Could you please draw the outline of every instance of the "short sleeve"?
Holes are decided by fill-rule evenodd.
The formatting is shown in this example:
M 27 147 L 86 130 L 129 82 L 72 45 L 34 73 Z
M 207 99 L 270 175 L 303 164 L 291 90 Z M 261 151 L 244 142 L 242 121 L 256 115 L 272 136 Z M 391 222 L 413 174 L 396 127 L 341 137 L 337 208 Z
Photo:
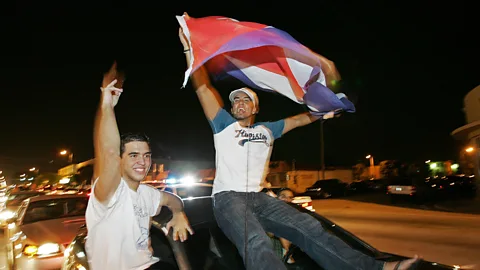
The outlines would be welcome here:
M 90 194 L 89 202 L 87 208 L 86 215 L 86 219 L 96 223 L 102 219 L 118 204 L 119 198 L 123 196 L 122 194 L 126 192 L 125 187 L 126 185 L 123 180 L 121 180 L 114 194 L 107 203 L 102 203 L 96 199 L 94 190 L 98 181 L 98 178 L 92 186 L 92 191 Z
M 282 136 L 285 125 L 285 120 L 282 120 L 284 119 L 273 122 L 265 122 L 259 123 L 267 128 L 272 132 L 272 136 L 276 139 L 280 138 Z
M 222 131 L 227 127 L 236 121 L 225 109 L 221 108 L 217 113 L 217 114 L 213 120 L 209 122 L 214 134 L 220 133 Z
M 152 187 L 148 186 L 149 201 L 151 202 L 151 206 L 149 208 L 149 216 L 151 217 L 155 216 L 159 214 L 161 208 L 160 203 L 162 199 L 162 193 L 158 190 Z

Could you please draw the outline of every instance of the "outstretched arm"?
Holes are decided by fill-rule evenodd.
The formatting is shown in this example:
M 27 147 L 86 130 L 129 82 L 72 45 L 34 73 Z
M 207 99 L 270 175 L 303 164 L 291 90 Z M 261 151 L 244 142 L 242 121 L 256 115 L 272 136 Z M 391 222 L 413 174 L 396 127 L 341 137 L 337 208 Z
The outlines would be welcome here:
M 285 119 L 284 129 L 282 134 L 284 134 L 298 127 L 304 126 L 314 122 L 322 117 L 318 116 L 315 116 L 309 113 L 304 113 L 302 114 L 296 115 Z
M 217 114 L 220 109 L 223 105 L 221 98 L 216 89 L 211 85 L 209 77 L 205 67 L 202 66 L 192 73 L 191 78 L 192 83 L 195 90 L 200 101 L 201 105 L 208 120 L 213 120 Z M 191 52 L 190 45 L 187 40 L 181 28 L 179 30 L 179 37 L 182 44 L 183 45 L 186 58 L 187 66 L 190 66 L 191 60 Z M 184 13 L 185 17 L 188 21 L 189 17 L 188 14 Z
M 114 112 L 114 108 L 118 101 L 123 89 L 113 87 L 117 81 L 115 78 L 117 74 L 116 69 L 116 63 L 110 69 L 104 76 L 101 91 L 102 89 L 101 99 L 95 121 L 94 134 L 95 164 L 94 165 L 96 178 L 99 177 L 95 185 L 94 194 L 98 201 L 103 203 L 108 202 L 117 188 L 121 180 L 120 165 L 120 137 Z

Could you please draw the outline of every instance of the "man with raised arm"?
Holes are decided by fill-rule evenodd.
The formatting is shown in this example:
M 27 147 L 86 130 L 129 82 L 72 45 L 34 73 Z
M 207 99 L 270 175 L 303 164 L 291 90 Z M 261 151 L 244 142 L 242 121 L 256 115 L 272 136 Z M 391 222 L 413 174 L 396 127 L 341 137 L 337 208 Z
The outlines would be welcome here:
M 159 213 L 161 206 L 168 206 L 174 215 L 167 225 L 167 231 L 172 227 L 174 240 L 186 241 L 188 232 L 193 233 L 183 209 L 183 203 L 180 198 L 172 194 L 159 191 L 152 187 L 141 183 L 148 173 L 151 163 L 151 151 L 148 137 L 142 134 L 127 134 L 120 137 L 115 117 L 114 108 L 118 101 L 123 90 L 114 86 L 117 82 L 116 64 L 104 75 L 101 91 L 101 97 L 94 128 L 94 138 L 95 160 L 94 168 L 95 180 L 86 213 L 86 221 L 88 232 L 86 247 L 90 268 L 94 270 L 102 270 L 109 269 L 128 270 L 132 269 L 139 270 L 147 269 L 160 260 L 152 256 L 149 241 L 150 218 Z
M 309 113 L 305 113 L 277 121 L 255 123 L 255 117 L 259 110 L 259 101 L 255 92 L 245 87 L 232 91 L 229 96 L 231 107 L 230 113 L 223 109 L 219 94 L 211 84 L 206 69 L 202 66 L 192 73 L 190 78 L 207 119 L 212 127 L 216 152 L 216 173 L 213 190 L 213 209 L 217 223 L 227 237 L 234 243 L 242 258 L 247 269 L 287 269 L 274 251 L 270 240 L 266 232 L 272 233 L 276 236 L 287 239 L 302 249 L 324 269 L 387 269 L 408 269 L 418 258 L 397 262 L 388 262 L 378 261 L 352 248 L 335 236 L 326 231 L 318 221 L 308 214 L 301 212 L 279 200 L 261 192 L 267 173 L 273 142 L 284 134 L 296 128 L 310 124 L 320 118 Z M 192 58 L 189 42 L 180 27 L 178 35 L 183 46 L 188 67 Z M 334 69 L 333 63 L 319 56 L 326 74 L 332 73 Z M 187 20 L 189 15 L 184 14 Z

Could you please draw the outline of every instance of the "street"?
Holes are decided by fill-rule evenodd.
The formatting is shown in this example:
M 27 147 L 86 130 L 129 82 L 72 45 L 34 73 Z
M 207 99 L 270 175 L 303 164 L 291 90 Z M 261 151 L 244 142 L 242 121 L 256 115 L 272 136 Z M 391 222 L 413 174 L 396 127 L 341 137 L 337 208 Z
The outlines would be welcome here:
M 317 213 L 322 214 L 344 228 L 353 233 L 379 250 L 411 257 L 417 254 L 427 260 L 435 262 L 453 265 L 468 265 L 475 264 L 480 267 L 479 249 L 480 245 L 480 215 L 464 214 L 414 209 L 349 200 L 333 199 L 315 200 L 313 204 Z
M 406 256 L 412 256 L 417 254 L 429 261 L 453 265 L 480 265 L 479 249 L 480 245 L 480 215 L 464 214 L 407 208 L 348 200 L 334 199 L 314 200 L 313 204 L 317 213 L 325 216 L 356 235 L 379 250 Z M 7 269 L 5 246 L 5 238 L 2 232 L 0 236 L 0 270 Z

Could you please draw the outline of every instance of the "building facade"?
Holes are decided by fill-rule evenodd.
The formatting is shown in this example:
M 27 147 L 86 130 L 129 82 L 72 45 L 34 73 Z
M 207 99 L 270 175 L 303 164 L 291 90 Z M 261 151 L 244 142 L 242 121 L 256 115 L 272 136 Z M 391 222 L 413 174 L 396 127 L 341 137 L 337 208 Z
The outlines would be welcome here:
M 478 186 L 480 187 L 480 85 L 479 85 L 467 94 L 464 99 L 464 110 L 466 118 L 466 125 L 456 129 L 451 133 L 454 138 L 462 142 L 462 149 L 460 155 L 460 165 L 466 173 L 474 174 Z

